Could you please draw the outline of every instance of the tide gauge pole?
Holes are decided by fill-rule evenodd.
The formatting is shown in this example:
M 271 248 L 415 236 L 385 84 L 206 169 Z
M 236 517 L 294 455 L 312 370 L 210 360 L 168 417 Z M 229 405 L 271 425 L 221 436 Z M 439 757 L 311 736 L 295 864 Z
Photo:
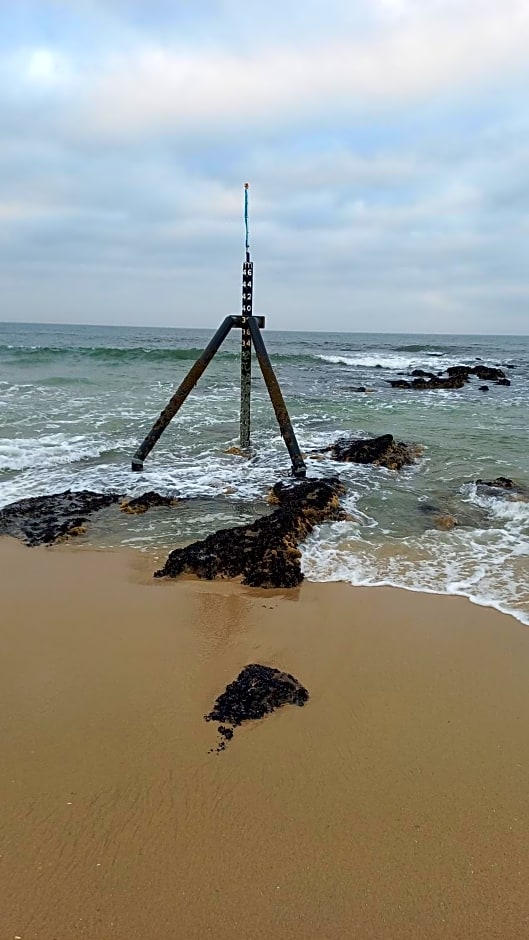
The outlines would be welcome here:
M 250 447 L 250 412 L 251 390 L 251 353 L 252 341 L 248 318 L 253 316 L 253 265 L 250 254 L 248 218 L 248 196 L 249 184 L 245 182 L 244 189 L 245 256 L 243 264 L 242 281 L 241 332 L 241 373 L 240 388 L 241 392 L 240 415 L 240 446 L 242 451 L 248 451 Z
M 248 215 L 248 197 L 249 183 L 244 183 L 244 192 L 245 256 L 242 273 L 242 307 L 240 316 L 230 315 L 225 318 L 207 346 L 187 374 L 132 457 L 131 470 L 138 472 L 142 471 L 144 461 L 179 410 L 231 330 L 241 328 L 240 403 L 240 449 L 247 454 L 250 450 L 250 413 L 252 350 L 253 346 L 281 433 L 292 462 L 292 476 L 305 477 L 306 468 L 280 387 L 268 354 L 261 332 L 265 325 L 265 317 L 253 315 L 253 264 L 250 253 Z

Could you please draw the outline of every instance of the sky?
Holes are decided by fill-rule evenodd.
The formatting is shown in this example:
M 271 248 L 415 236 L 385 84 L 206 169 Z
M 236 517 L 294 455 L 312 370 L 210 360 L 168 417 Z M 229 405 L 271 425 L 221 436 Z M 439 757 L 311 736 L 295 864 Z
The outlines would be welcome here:
M 274 329 L 529 334 L 529 0 L 208 0 L 0 0 L 0 320 L 214 328 L 227 313 L 239 313 L 244 234 L 242 217 L 243 183 L 250 181 L 250 240 L 255 269 L 254 310 Z

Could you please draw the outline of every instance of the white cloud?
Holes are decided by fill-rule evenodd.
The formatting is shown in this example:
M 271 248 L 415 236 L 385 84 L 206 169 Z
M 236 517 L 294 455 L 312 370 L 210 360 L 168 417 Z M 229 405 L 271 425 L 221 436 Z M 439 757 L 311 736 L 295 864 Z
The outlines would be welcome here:
M 254 127 L 259 122 L 303 121 L 311 117 L 363 112 L 372 106 L 392 107 L 403 102 L 419 100 L 526 68 L 529 45 L 529 0 L 503 0 L 503 4 L 484 2 L 434 3 L 419 6 L 407 0 L 398 6 L 408 14 L 397 22 L 362 40 L 350 35 L 299 44 L 279 43 L 252 55 L 251 50 L 238 55 L 217 50 L 152 44 L 106 60 L 87 87 L 83 120 L 89 119 L 89 128 L 111 135 L 142 133 L 149 129 L 191 130 L 208 124 L 217 127 L 236 122 Z
M 238 22 L 240 6 L 236 0 L 195 0 L 208 13 L 201 27 L 198 13 L 188 33 L 156 23 L 152 10 L 182 10 L 185 5 L 162 0 L 153 3 L 83 0 L 83 9 L 102 13 L 91 34 L 103 37 L 93 45 L 38 41 L 7 53 L 0 63 L 0 211 L 2 247 L 0 266 L 7 317 L 88 320 L 97 316 L 112 322 L 144 322 L 150 311 L 155 323 L 211 325 L 239 304 L 239 265 L 242 247 L 242 181 L 251 180 L 251 239 L 256 261 L 256 298 L 260 312 L 270 314 L 269 326 L 362 329 L 368 319 L 373 329 L 433 329 L 476 330 L 515 329 L 525 315 L 527 292 L 526 240 L 529 229 L 529 131 L 522 75 L 529 46 L 528 0 L 452 0 L 339 0 L 295 2 L 248 0 L 247 17 Z M 150 20 L 145 31 L 126 16 L 131 8 Z M 256 43 L 245 41 L 255 29 Z

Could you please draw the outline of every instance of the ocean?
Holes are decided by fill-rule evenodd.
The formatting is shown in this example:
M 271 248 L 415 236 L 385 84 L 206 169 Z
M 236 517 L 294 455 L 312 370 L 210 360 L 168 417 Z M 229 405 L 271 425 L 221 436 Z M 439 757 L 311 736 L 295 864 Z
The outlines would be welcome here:
M 345 580 L 358 585 L 393 585 L 413 590 L 464 595 L 476 603 L 493 606 L 529 624 L 529 503 L 476 487 L 475 480 L 505 476 L 529 487 L 529 337 L 285 332 L 265 331 L 264 336 L 311 476 L 339 475 L 346 488 L 345 504 L 350 520 L 321 526 L 302 547 L 304 576 L 315 581 Z M 82 546 L 137 548 L 162 557 L 171 549 L 226 526 L 246 523 L 269 509 L 264 501 L 271 485 L 289 473 L 290 461 L 255 360 L 252 383 L 252 459 L 226 452 L 238 443 L 239 381 L 238 333 L 229 338 L 137 474 L 130 470 L 131 457 L 214 330 L 19 324 L 0 325 L 0 506 L 25 497 L 78 489 L 138 495 L 149 490 L 195 499 L 175 509 L 154 509 L 142 516 L 99 514 L 79 541 Z M 374 436 L 388 433 L 398 440 L 423 444 L 425 456 L 399 473 L 375 467 L 336 463 L 309 453 L 345 435 Z M 394 390 L 388 382 L 417 367 L 437 372 L 453 365 L 479 363 L 502 367 L 511 381 L 510 388 L 489 383 L 489 392 L 480 391 L 476 377 L 459 391 Z M 436 519 L 447 514 L 461 523 L 449 530 L 438 529 Z

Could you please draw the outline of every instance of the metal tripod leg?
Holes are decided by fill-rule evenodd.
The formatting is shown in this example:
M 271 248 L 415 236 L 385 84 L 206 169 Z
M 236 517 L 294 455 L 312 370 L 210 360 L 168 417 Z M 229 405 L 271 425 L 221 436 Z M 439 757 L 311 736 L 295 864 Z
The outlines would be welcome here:
M 135 453 L 132 459 L 132 471 L 139 471 L 143 470 L 143 461 L 151 451 L 166 428 L 178 411 L 228 334 L 235 322 L 234 316 L 227 316 L 203 352 L 192 367 L 153 426 L 151 430 Z
M 294 476 L 301 477 L 306 476 L 306 467 L 294 432 L 283 396 L 268 355 L 256 318 L 252 316 L 248 318 L 248 326 L 259 363 L 270 397 L 282 435 L 290 455 L 292 463 L 292 472 Z

